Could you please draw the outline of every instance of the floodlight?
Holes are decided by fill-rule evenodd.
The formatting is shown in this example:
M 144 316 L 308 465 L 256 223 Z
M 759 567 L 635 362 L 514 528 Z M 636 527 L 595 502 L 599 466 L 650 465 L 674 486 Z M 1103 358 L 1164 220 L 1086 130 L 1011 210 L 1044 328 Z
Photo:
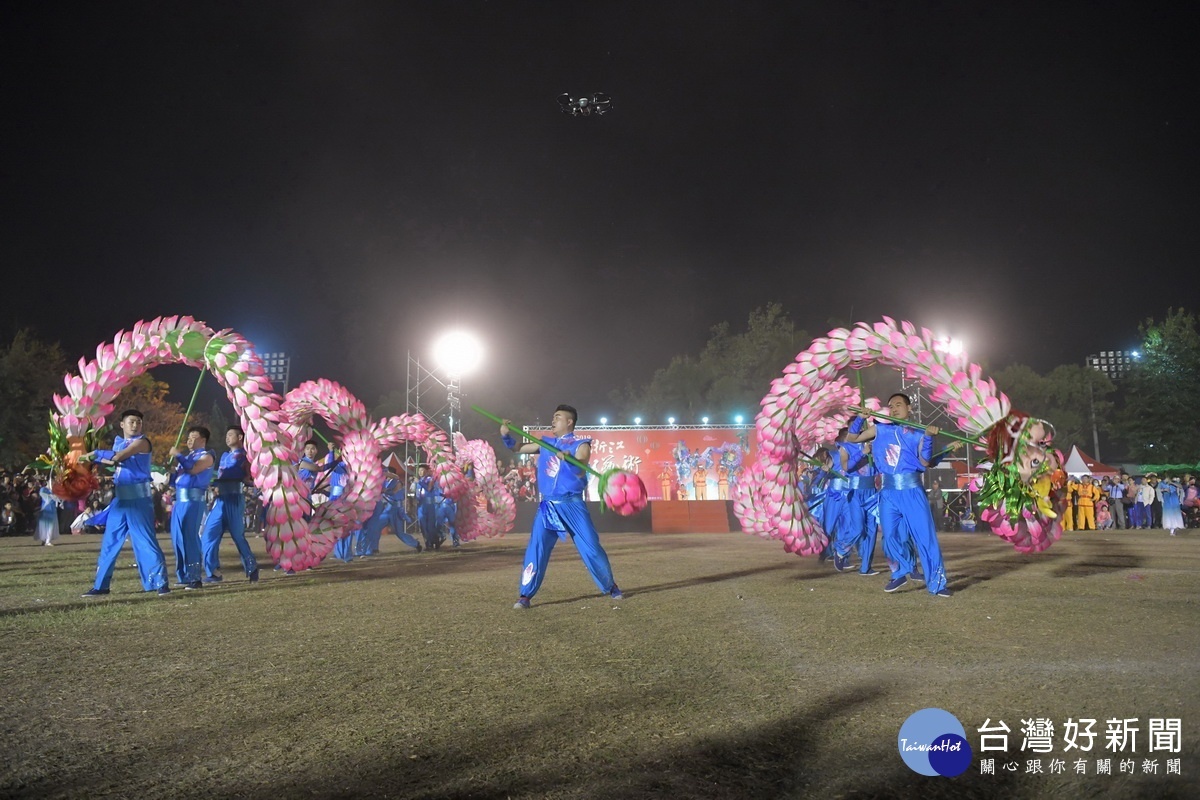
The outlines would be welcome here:
M 434 359 L 439 366 L 452 376 L 461 376 L 477 368 L 482 361 L 483 347 L 479 339 L 473 335 L 464 331 L 452 331 L 441 336 L 434 344 Z

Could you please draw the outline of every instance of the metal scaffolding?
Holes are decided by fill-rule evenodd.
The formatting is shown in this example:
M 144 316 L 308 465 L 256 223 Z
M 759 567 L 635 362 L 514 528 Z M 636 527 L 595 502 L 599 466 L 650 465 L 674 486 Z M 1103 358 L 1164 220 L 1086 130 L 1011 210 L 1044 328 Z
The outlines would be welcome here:
M 432 370 L 426 367 L 408 350 L 406 376 L 406 413 L 421 415 L 445 433 L 453 447 L 453 433 L 461 430 L 461 403 L 462 393 L 461 378 L 457 376 L 448 376 L 444 379 Z M 404 461 L 406 469 L 415 464 L 421 463 L 424 457 L 418 445 L 406 441 L 404 445 Z

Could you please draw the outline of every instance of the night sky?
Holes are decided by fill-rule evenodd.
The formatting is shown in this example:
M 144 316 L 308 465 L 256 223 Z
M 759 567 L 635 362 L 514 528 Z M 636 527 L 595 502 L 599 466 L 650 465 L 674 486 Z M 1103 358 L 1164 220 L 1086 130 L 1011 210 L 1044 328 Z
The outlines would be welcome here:
M 320 376 L 342 381 L 369 405 L 403 384 L 407 351 L 427 361 L 435 335 L 452 326 L 468 326 L 489 342 L 485 367 L 465 381 L 469 399 L 548 408 L 565 401 L 598 418 L 611 388 L 646 381 L 675 354 L 697 353 L 717 322 L 743 327 L 750 310 L 775 300 L 811 334 L 826 332 L 829 320 L 903 318 L 965 340 L 971 356 L 996 368 L 1020 361 L 1042 371 L 1104 349 L 1134 346 L 1138 322 L 1174 306 L 1196 307 L 1199 242 L 1196 5 L 1183 3 L 861 2 L 724 3 L 290 2 L 8 4 L 2 20 L 4 337 L 26 325 L 80 357 L 139 319 L 180 312 L 245 334 L 263 351 L 286 350 L 293 358 L 292 383 Z M 558 94 L 609 93 L 615 109 L 604 117 L 572 118 L 557 111 Z

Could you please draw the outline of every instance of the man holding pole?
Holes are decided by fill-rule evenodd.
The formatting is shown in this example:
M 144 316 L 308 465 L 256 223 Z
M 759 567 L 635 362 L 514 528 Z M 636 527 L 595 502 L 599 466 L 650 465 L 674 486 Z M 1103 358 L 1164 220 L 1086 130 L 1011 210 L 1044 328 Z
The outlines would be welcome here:
M 93 588 L 85 593 L 84 597 L 108 595 L 117 558 L 126 538 L 130 537 L 144 590 L 163 595 L 169 594 L 164 554 L 155 537 L 153 501 L 151 487 L 151 443 L 143 434 L 143 414 L 137 409 L 128 409 L 120 415 L 121 434 L 115 437 L 113 448 L 95 450 L 87 456 L 99 463 L 114 467 L 114 498 L 107 512 L 107 521 L 98 559 L 96 578 Z
M 570 536 L 598 588 L 615 600 L 623 600 L 623 594 L 614 581 L 608 557 L 601 544 L 583 497 L 587 482 L 586 466 L 590 456 L 591 440 L 574 436 L 577 410 L 569 405 L 559 405 L 553 415 L 550 434 L 542 438 L 540 445 L 533 442 L 518 443 L 510 433 L 508 419 L 502 422 L 500 432 L 505 445 L 518 454 L 538 454 L 538 487 L 541 497 L 525 558 L 515 609 L 528 609 L 532 598 L 540 588 L 554 546 L 558 539 Z
M 202 557 L 200 529 L 206 508 L 206 495 L 212 477 L 214 461 L 213 454 L 206 447 L 211 432 L 204 426 L 193 426 L 188 432 L 186 447 L 180 449 L 177 445 L 170 453 L 175 465 L 174 480 L 176 499 L 172 512 L 170 526 L 172 541 L 176 556 L 176 573 L 179 583 L 186 589 L 198 589 L 202 587 Z
M 889 421 L 878 421 L 871 427 L 848 435 L 845 440 L 854 444 L 873 440 L 873 458 L 882 479 L 879 508 L 885 553 L 894 565 L 891 579 L 885 586 L 885 592 L 894 592 L 906 584 L 915 567 L 909 544 L 909 536 L 915 545 L 924 568 L 927 590 L 936 597 L 951 597 L 934 522 L 920 476 L 933 460 L 934 437 L 940 432 L 936 426 L 920 427 L 905 423 L 911 410 L 908 395 L 897 393 L 888 398 Z M 850 431 L 858 429 L 855 423 Z
M 249 466 L 244 448 L 244 431 L 238 426 L 229 426 L 225 440 L 229 450 L 221 456 L 216 477 L 217 498 L 208 515 L 202 535 L 203 564 L 205 573 L 203 583 L 219 583 L 224 580 L 220 570 L 219 549 L 224 532 L 228 531 L 239 553 L 244 571 L 252 584 L 259 581 L 259 571 L 255 557 L 245 537 L 243 484 L 250 478 Z

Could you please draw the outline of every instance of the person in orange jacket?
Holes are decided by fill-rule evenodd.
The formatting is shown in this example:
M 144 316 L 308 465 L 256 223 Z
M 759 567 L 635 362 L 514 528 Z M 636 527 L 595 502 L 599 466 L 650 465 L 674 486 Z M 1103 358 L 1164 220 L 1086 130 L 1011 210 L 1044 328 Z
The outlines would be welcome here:
M 1066 531 L 1071 531 L 1076 529 L 1076 506 L 1078 498 L 1078 494 L 1081 483 L 1073 478 L 1068 478 L 1065 489 L 1065 505 L 1062 520 L 1062 528 Z
M 1096 530 L 1095 507 L 1100 498 L 1100 492 L 1090 475 L 1084 475 L 1077 491 L 1077 501 L 1075 522 L 1077 530 Z

